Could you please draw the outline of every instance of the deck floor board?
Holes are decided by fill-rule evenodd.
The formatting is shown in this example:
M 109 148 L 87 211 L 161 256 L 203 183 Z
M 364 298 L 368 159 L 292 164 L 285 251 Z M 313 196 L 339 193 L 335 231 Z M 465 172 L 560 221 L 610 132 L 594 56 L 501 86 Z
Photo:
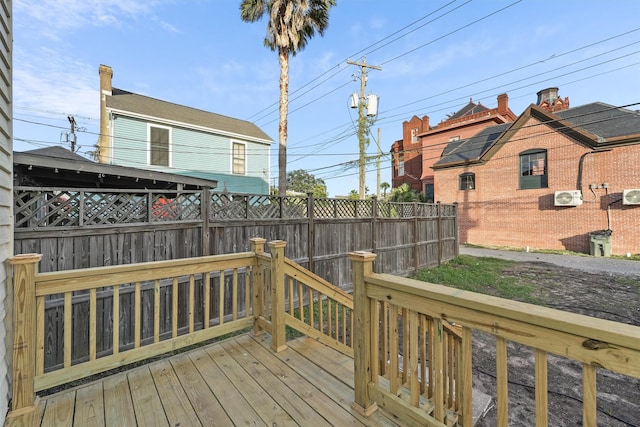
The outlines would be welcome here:
M 387 427 L 400 425 L 382 411 L 377 411 L 368 418 L 363 417 L 351 408 L 353 397 L 353 360 L 315 341 L 302 338 L 288 342 L 289 347 L 278 354 L 270 350 L 270 337 L 266 335 L 256 337 L 248 334 L 231 338 L 117 373 L 50 395 L 44 395 L 38 399 L 36 409 L 22 417 L 8 417 L 4 427 L 31 426 L 107 427 L 164 426 L 198 427 L 203 426 L 334 426 L 374 426 Z

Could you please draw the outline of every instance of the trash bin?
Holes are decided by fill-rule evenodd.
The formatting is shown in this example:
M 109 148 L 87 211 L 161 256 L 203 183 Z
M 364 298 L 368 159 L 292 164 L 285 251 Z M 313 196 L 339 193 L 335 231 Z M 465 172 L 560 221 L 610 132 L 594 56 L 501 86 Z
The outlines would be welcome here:
M 611 257 L 611 238 L 612 230 L 599 230 L 593 232 L 589 234 L 590 238 L 590 255 L 598 257 Z

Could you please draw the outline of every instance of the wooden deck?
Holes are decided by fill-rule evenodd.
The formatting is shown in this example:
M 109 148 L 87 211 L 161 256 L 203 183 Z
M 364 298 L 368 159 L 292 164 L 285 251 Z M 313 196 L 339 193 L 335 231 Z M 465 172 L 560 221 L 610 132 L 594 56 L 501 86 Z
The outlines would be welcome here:
M 288 342 L 289 348 L 278 354 L 270 350 L 270 336 L 243 335 L 140 366 L 57 394 L 41 397 L 31 420 L 15 418 L 6 420 L 5 426 L 181 426 L 282 426 L 287 425 L 314 426 L 344 426 L 348 425 L 389 426 L 403 425 L 379 410 L 368 418 L 364 418 L 351 408 L 354 397 L 353 359 L 307 337 Z

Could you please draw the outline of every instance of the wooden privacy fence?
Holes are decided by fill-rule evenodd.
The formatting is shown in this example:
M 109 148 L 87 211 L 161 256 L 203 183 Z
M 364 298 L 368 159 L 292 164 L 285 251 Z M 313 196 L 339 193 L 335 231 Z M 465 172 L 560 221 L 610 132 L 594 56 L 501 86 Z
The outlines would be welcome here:
M 350 255 L 354 265 L 354 315 L 357 320 L 354 326 L 355 408 L 367 415 L 380 406 L 415 425 L 443 426 L 455 423 L 465 426 L 472 426 L 472 331 L 481 331 L 495 336 L 498 426 L 508 426 L 508 342 L 517 343 L 533 349 L 532 366 L 534 373 L 536 426 L 548 426 L 548 353 L 561 356 L 580 363 L 582 371 L 582 426 L 597 426 L 596 372 L 598 368 L 640 379 L 640 327 L 628 325 L 426 283 L 386 274 L 373 273 L 374 253 L 358 252 Z M 447 327 L 448 322 L 459 326 Z
M 287 241 L 286 255 L 325 279 L 344 288 L 350 286 L 351 276 L 347 253 L 356 250 L 368 250 L 378 254 L 377 271 L 403 275 L 450 260 L 457 255 L 457 210 L 455 205 L 412 203 L 394 203 L 375 200 L 315 199 L 311 197 L 283 197 L 264 195 L 230 194 L 203 190 L 179 191 L 46 188 L 14 187 L 14 253 L 39 253 L 44 256 L 39 269 L 44 272 L 205 256 L 249 250 L 248 239 L 254 237 Z

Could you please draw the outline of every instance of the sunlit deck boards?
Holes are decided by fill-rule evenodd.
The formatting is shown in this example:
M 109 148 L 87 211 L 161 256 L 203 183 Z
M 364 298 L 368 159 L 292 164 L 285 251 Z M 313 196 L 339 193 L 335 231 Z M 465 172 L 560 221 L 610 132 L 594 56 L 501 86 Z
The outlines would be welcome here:
M 269 426 L 299 425 L 304 426 L 333 426 L 354 425 L 391 426 L 400 425 L 387 418 L 380 410 L 366 420 L 349 407 L 353 400 L 353 360 L 309 338 L 302 338 L 288 342 L 289 348 L 277 355 L 269 349 L 270 339 L 268 335 L 257 338 L 250 335 L 243 335 L 129 370 L 77 388 L 41 398 L 31 420 L 9 419 L 4 426 L 182 426 L 231 426 L 236 425 Z

